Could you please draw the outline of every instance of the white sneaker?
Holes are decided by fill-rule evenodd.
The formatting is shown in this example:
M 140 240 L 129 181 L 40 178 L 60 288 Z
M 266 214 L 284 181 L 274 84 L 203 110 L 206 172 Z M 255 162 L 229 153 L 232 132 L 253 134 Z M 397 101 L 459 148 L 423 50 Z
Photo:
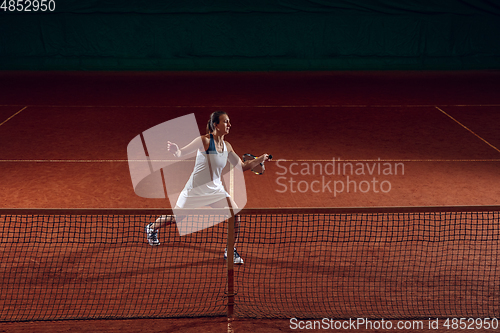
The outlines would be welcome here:
M 147 236 L 147 239 L 149 243 L 149 245 L 153 246 L 157 246 L 161 244 L 160 243 L 157 236 L 158 236 L 158 231 L 154 230 L 152 222 L 145 227 L 145 231 Z
M 240 255 L 237 252 L 235 247 L 234 249 L 234 253 L 233 260 L 234 264 L 243 264 L 244 262 Z M 224 254 L 224 259 L 227 260 L 227 249 L 226 247 Z

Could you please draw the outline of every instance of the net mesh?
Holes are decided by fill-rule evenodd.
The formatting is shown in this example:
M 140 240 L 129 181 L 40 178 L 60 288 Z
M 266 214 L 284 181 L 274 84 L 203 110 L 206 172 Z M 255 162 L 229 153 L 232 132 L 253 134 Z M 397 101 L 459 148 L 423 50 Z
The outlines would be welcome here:
M 239 215 L 237 249 L 245 263 L 234 267 L 235 302 L 234 313 L 236 317 L 263 318 L 382 318 L 388 319 L 441 317 L 492 318 L 500 316 L 500 271 L 499 267 L 500 207 L 477 207 L 472 208 L 352 209 L 274 209 L 244 210 Z M 227 239 L 226 222 L 195 233 L 180 237 L 174 225 L 164 227 L 159 231 L 160 247 L 147 245 L 144 226 L 166 212 L 129 210 L 113 211 L 52 210 L 39 213 L 32 210 L 2 210 L 0 216 L 0 321 L 117 318 L 153 318 L 226 315 L 227 299 L 227 266 L 223 256 Z

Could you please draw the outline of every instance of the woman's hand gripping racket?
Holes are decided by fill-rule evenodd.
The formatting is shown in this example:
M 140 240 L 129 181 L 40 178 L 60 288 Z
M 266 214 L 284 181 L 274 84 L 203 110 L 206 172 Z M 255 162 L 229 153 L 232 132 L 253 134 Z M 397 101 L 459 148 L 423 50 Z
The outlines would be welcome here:
M 255 173 L 255 174 L 262 175 L 265 171 L 265 169 L 264 162 L 257 164 L 251 171 Z M 242 157 L 243 162 L 251 161 L 256 159 L 257 157 L 251 154 L 244 154 Z M 268 155 L 268 160 L 272 159 L 272 155 Z

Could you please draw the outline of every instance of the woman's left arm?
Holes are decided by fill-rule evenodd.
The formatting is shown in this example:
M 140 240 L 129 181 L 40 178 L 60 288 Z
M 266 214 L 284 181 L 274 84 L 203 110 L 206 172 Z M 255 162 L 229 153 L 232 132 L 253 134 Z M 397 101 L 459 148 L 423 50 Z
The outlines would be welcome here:
M 226 145 L 228 149 L 228 157 L 229 161 L 233 166 L 240 165 L 243 171 L 251 170 L 259 164 L 262 163 L 268 159 L 268 154 L 264 154 L 253 160 L 243 162 L 240 158 L 235 152 L 231 145 L 226 140 Z

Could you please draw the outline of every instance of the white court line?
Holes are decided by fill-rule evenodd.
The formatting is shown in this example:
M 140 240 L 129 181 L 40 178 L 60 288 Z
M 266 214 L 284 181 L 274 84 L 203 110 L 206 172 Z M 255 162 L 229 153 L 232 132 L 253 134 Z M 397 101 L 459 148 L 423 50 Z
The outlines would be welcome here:
M 21 110 L 18 111 L 14 114 L 1 123 L 0 122 L 0 126 L 4 125 L 4 124 L 17 115 L 23 111 L 27 108 L 28 108 L 28 106 L 24 106 Z
M 437 106 L 433 105 L 306 105 L 298 106 L 224 106 L 226 107 L 237 108 L 266 107 L 270 108 L 275 107 L 294 107 L 298 108 L 303 107 L 434 107 L 470 132 L 494 149 L 500 153 L 500 150 L 485 140 Z M 499 162 L 500 159 L 352 159 L 338 160 L 336 161 L 353 162 Z M 89 160 L 67 159 L 27 159 L 23 160 L 17 159 L 7 159 L 5 160 L 0 160 L 0 162 L 19 163 L 101 163 L 130 162 L 127 160 L 117 159 Z M 284 159 L 277 160 L 268 162 L 272 163 L 277 161 L 286 162 L 330 162 L 333 160 L 319 159 L 300 159 L 296 160 Z M 157 107 L 197 107 L 201 108 L 210 106 L 127 106 L 137 108 L 148 107 L 152 108 Z M 447 107 L 451 106 L 462 107 L 473 106 L 477 107 L 484 106 L 500 106 L 500 105 L 490 104 L 488 105 L 441 105 L 441 107 Z M 54 106 L 47 105 L 42 107 L 124 107 L 122 106 Z M 0 124 L 1 126 L 21 112 L 32 105 L 27 105 Z M 165 160 L 154 160 L 154 162 L 161 162 Z M 15 106 L 13 105 L 0 105 L 1 106 Z
M 137 105 L 28 105 L 25 107 L 39 107 L 62 108 L 367 108 L 371 107 L 376 108 L 394 108 L 398 107 L 407 108 L 436 107 L 436 104 L 425 105 L 427 104 L 419 105 L 412 105 L 414 104 L 406 105 L 402 104 L 380 105 L 370 105 L 362 104 L 360 105 L 349 104 L 345 105 L 202 105 L 204 106 L 196 105 L 155 105 L 151 106 Z M 500 104 L 471 104 L 449 105 L 443 105 L 438 106 L 445 107 L 500 107 Z M 0 107 L 21 107 L 22 105 L 0 105 Z
M 51 159 L 0 159 L 0 163 L 128 163 L 130 161 L 125 159 L 104 159 L 100 160 L 96 159 Z M 335 158 L 335 162 L 500 162 L 500 159 L 341 159 Z M 287 162 L 332 162 L 334 159 L 275 159 L 271 161 L 266 161 L 266 163 Z M 130 160 L 132 162 L 168 162 L 171 160 Z M 188 160 L 180 160 L 174 162 L 189 162 L 194 163 L 194 161 Z
M 500 151 L 498 148 L 491 144 L 473 131 L 461 123 L 443 110 L 441 109 L 437 106 L 434 107 L 437 109 L 445 115 L 461 126 L 475 136 L 492 148 L 498 152 L 500 153 Z
M 500 162 L 500 159 L 340 159 L 336 158 L 334 162 Z M 328 160 L 322 159 L 314 160 L 316 159 L 293 160 L 281 159 L 276 159 L 273 161 L 266 161 L 266 163 L 280 162 L 332 162 L 333 159 Z

